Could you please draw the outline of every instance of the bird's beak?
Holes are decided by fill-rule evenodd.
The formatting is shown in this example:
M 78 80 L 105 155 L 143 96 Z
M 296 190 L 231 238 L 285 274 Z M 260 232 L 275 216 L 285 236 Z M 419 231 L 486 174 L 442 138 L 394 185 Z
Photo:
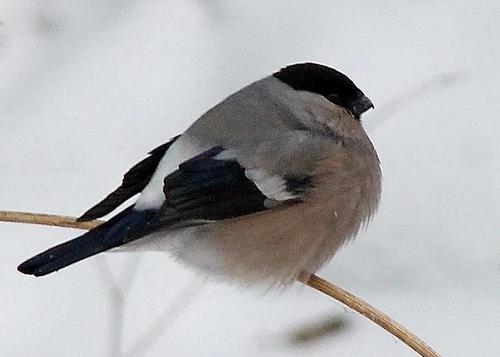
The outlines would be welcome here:
M 355 117 L 359 119 L 361 115 L 362 114 L 368 110 L 372 108 L 374 108 L 374 106 L 371 100 L 367 97 L 363 95 L 363 96 L 354 103 L 353 108 L 353 113 Z

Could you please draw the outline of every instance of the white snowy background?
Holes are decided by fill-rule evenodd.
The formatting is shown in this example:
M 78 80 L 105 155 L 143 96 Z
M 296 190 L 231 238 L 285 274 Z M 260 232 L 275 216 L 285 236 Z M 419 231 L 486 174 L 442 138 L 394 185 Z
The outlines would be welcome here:
M 499 356 L 500 344 L 500 97 L 497 92 L 500 81 L 500 1 L 245 1 L 145 0 L 69 1 L 1 0 L 0 11 L 0 209 L 33 211 L 77 216 L 117 186 L 124 172 L 153 148 L 186 128 L 202 113 L 235 90 L 292 62 L 313 61 L 328 64 L 348 74 L 377 105 L 363 119 L 382 160 L 384 176 L 383 202 L 371 226 L 334 258 L 319 274 L 354 292 L 407 326 L 445 356 Z M 109 254 L 91 259 L 44 278 L 36 279 L 19 274 L 15 267 L 29 256 L 81 233 L 70 229 L 0 223 L 0 356 L 414 356 L 410 350 L 380 328 L 309 288 L 298 285 L 285 292 L 264 293 L 204 280 L 163 254 Z

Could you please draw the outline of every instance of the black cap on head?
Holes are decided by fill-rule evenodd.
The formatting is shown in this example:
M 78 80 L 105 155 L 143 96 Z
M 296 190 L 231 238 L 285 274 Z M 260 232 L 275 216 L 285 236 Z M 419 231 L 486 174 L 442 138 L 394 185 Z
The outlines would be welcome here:
M 330 101 L 350 111 L 358 120 L 362 113 L 373 107 L 372 103 L 364 94 L 347 76 L 336 70 L 326 66 L 314 63 L 300 63 L 287 66 L 272 75 L 297 90 L 309 91 L 323 96 Z

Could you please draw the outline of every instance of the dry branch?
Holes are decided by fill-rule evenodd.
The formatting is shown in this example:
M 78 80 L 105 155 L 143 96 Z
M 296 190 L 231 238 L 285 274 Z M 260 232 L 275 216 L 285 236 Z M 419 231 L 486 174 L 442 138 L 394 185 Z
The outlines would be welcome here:
M 88 230 L 96 227 L 100 224 L 105 222 L 98 220 L 86 222 L 79 222 L 73 217 L 45 214 L 39 214 L 22 212 L 12 211 L 0 211 L 0 221 L 8 222 L 32 224 L 52 226 L 71 228 L 84 229 Z
M 308 280 L 302 283 L 331 297 L 359 313 L 375 323 L 396 337 L 422 356 L 427 357 L 438 357 L 441 356 L 429 346 L 410 331 L 385 314 L 370 305 L 366 302 L 347 291 L 324 279 L 312 274 Z
M 304 284 L 333 298 L 369 319 L 396 337 L 423 357 L 439 357 L 440 355 L 424 342 L 407 329 L 385 314 L 379 311 L 361 299 L 341 288 L 311 273 L 308 279 L 298 279 Z M 91 229 L 103 223 L 103 221 L 78 222 L 75 218 L 55 215 L 39 214 L 21 212 L 5 211 L 0 211 L 0 221 L 34 224 L 84 229 Z

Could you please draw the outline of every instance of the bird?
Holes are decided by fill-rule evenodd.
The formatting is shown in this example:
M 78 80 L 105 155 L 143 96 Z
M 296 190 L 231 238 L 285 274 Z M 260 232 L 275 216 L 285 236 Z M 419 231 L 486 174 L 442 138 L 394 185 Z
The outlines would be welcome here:
M 81 216 L 77 221 L 90 221 L 111 213 L 130 198 L 137 196 L 135 202 L 104 223 L 80 236 L 49 249 L 20 264 L 17 269 L 24 274 L 43 276 L 105 251 L 159 251 L 168 253 L 182 264 L 214 278 L 247 285 L 287 286 L 299 278 L 307 278 L 328 262 L 342 246 L 353 238 L 369 223 L 380 201 L 382 175 L 378 155 L 361 122 L 361 115 L 374 107 L 372 102 L 345 74 L 323 64 L 305 62 L 288 65 L 232 94 L 202 115 L 184 132 L 149 152 L 148 156 L 125 173 L 120 186 Z

